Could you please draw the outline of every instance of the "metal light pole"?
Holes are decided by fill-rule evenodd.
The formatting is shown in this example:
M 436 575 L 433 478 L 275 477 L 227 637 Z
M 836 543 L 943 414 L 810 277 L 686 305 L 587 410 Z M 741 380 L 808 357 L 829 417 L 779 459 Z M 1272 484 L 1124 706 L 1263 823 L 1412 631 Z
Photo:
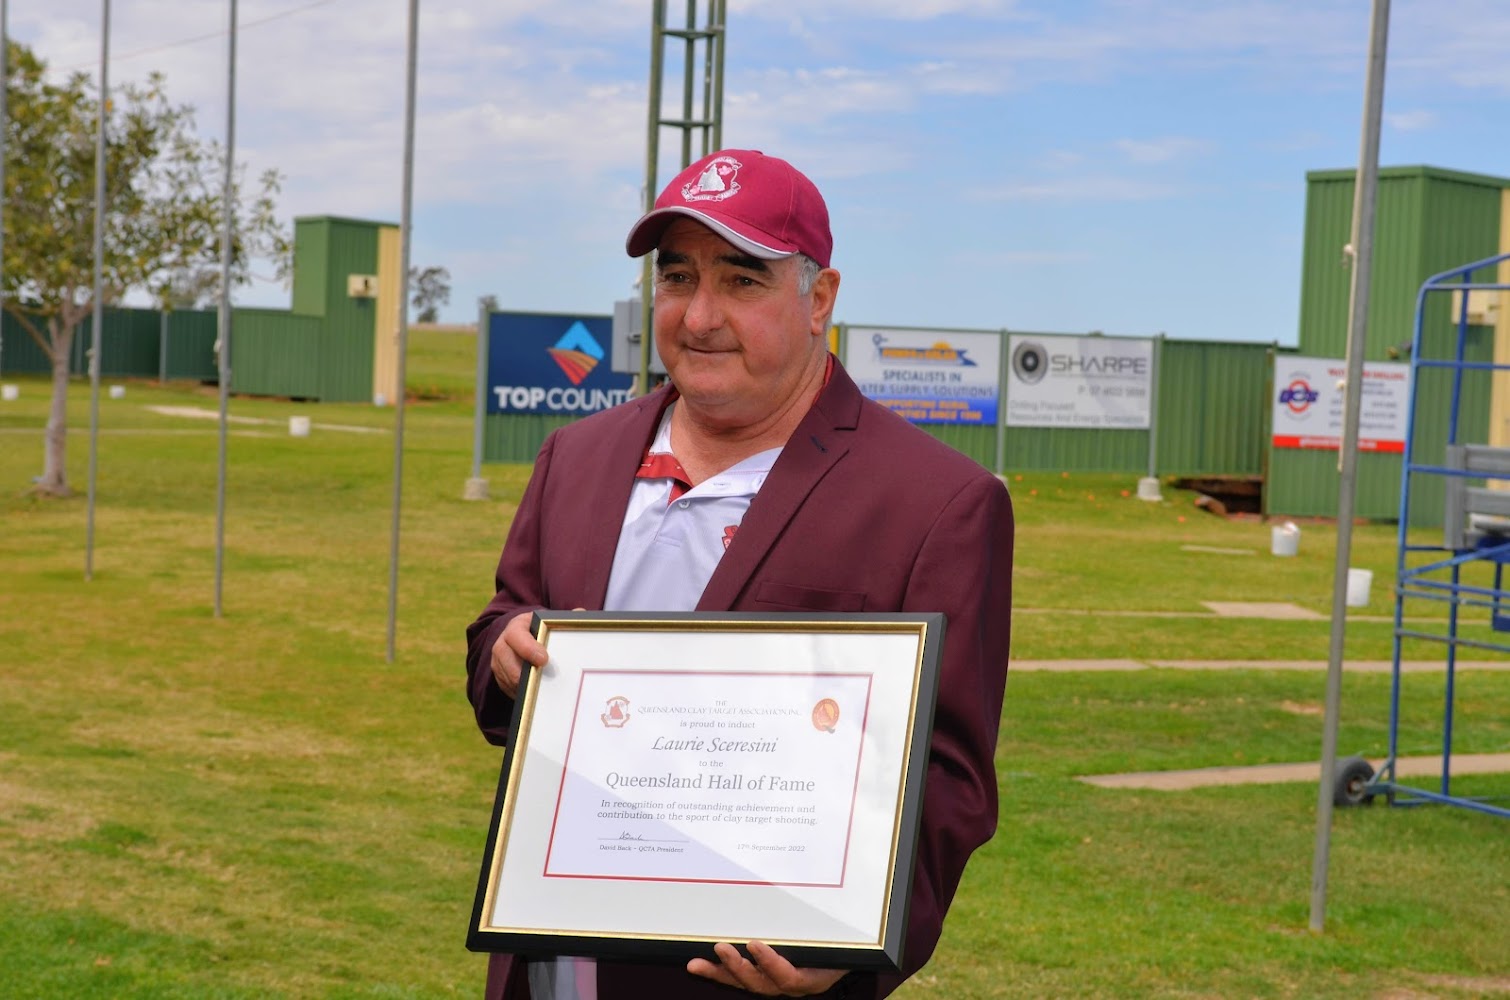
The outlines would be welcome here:
M 685 28 L 667 27 L 667 0 L 653 0 L 646 156 L 646 174 L 643 210 L 652 211 L 658 192 L 658 169 L 661 127 L 669 126 L 681 130 L 681 158 L 679 171 L 693 161 L 693 131 L 701 133 L 701 157 L 722 147 L 722 117 L 724 54 L 728 0 L 707 0 L 704 26 L 697 27 L 697 0 L 685 0 Z M 640 269 L 641 327 L 638 392 L 649 392 L 653 334 L 652 315 L 652 255 L 645 255 Z M 662 117 L 663 78 L 665 70 L 665 39 L 681 38 L 684 50 L 681 118 Z M 702 64 L 701 115 L 696 115 L 695 100 L 697 69 L 696 46 L 704 45 Z
M 104 209 L 106 193 L 106 121 L 108 114 L 108 61 L 110 0 L 102 0 L 102 22 L 100 68 L 100 90 L 96 131 L 93 306 L 89 358 L 89 373 L 91 385 L 89 462 L 88 469 L 85 580 L 92 580 L 98 452 L 99 395 L 100 391 L 100 361 L 103 327 L 103 265 Z
M 653 0 L 647 134 L 646 147 L 646 175 L 643 211 L 647 213 L 653 210 L 657 194 L 657 180 L 661 115 L 663 63 L 663 33 L 665 29 L 665 0 Z M 652 332 L 653 255 L 647 254 L 642 258 L 640 287 L 641 307 L 641 340 L 636 391 L 642 395 L 650 392 L 650 369 Z
M 387 634 L 387 662 L 392 663 L 395 658 L 395 644 L 400 541 L 400 522 L 406 391 L 407 316 L 412 223 L 412 206 L 418 23 L 418 0 L 409 0 L 408 24 L 404 152 L 402 190 L 400 281 L 397 387 L 388 613 Z
M 227 131 L 223 193 L 223 219 L 221 239 L 221 282 L 219 310 L 218 366 L 219 394 L 219 449 L 216 510 L 214 612 L 216 619 L 223 616 L 223 599 L 224 545 L 228 439 L 228 409 L 232 375 L 231 262 L 234 220 L 234 170 L 237 32 L 237 0 L 230 0 L 227 63 Z
M 4 275 L 3 258 L 3 245 L 5 197 L 5 137 L 7 130 L 8 80 L 8 0 L 0 0 L 0 362 L 3 362 L 3 279 Z M 0 364 L 1 372 L 4 364 Z
M 1344 429 L 1339 456 L 1339 490 L 1332 615 L 1326 691 L 1320 787 L 1318 793 L 1318 817 L 1312 877 L 1310 929 L 1315 932 L 1324 930 L 1325 910 L 1336 763 L 1345 628 L 1347 571 L 1350 562 L 1358 454 L 1358 439 L 1373 250 L 1376 195 L 1390 0 L 1373 0 L 1364 112 L 1352 223 L 1353 270 L 1349 307 L 1349 332 L 1346 367 Z

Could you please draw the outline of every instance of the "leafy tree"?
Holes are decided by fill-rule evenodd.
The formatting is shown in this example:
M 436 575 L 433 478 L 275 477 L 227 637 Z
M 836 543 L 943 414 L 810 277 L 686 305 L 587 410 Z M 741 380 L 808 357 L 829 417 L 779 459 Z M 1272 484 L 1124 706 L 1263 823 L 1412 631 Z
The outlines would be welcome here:
M 52 401 L 46 430 L 44 471 L 35 491 L 48 495 L 69 495 L 66 473 L 66 397 L 70 351 L 79 325 L 93 311 L 96 124 L 101 111 L 96 87 L 80 72 L 60 84 L 47 81 L 45 64 L 26 46 L 10 41 L 7 62 L 8 103 L 5 176 L 4 305 L 48 356 L 52 369 Z M 222 146 L 195 138 L 191 107 L 168 103 L 161 74 L 153 74 L 145 83 L 113 88 L 106 110 L 106 197 L 102 263 L 103 306 L 117 302 L 135 288 L 170 303 L 176 281 L 211 268 L 220 256 L 225 156 Z M 271 170 L 262 176 L 250 204 L 242 204 L 239 176 L 233 186 L 232 282 L 246 284 L 250 257 L 273 257 L 286 273 L 292 244 L 273 216 L 280 177 Z
M 175 271 L 153 288 L 160 309 L 166 311 L 214 307 L 219 302 L 220 275 L 218 267 L 200 267 Z
M 499 301 L 496 295 L 492 294 L 488 294 L 481 297 L 479 301 L 480 307 L 491 313 L 499 311 L 500 307 Z
M 449 303 L 451 294 L 449 271 L 445 267 L 431 266 L 422 269 L 415 267 L 410 268 L 410 281 L 412 289 L 412 304 L 417 313 L 414 321 L 422 323 L 432 323 L 437 320 L 439 307 Z

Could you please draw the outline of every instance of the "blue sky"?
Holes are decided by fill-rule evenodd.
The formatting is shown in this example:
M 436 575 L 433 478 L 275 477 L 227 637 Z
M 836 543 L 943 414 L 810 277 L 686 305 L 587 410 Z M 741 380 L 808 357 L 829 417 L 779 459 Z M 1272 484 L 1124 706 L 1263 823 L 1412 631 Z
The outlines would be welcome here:
M 835 318 L 849 323 L 1142 335 L 1163 332 L 1174 338 L 1296 342 L 1306 171 L 1357 165 L 1370 3 L 1358 0 L 730 0 L 724 143 L 785 156 L 814 178 L 829 200 L 843 282 Z M 640 210 L 649 51 L 649 0 L 432 0 L 421 14 L 413 263 L 448 267 L 454 293 L 443 319 L 470 321 L 478 295 L 492 293 L 508 309 L 603 313 L 630 294 L 639 269 L 622 254 L 623 235 Z M 274 166 L 285 174 L 283 216 L 328 214 L 399 220 L 406 4 L 401 0 L 242 0 L 236 150 L 253 171 Z M 1500 0 L 1395 0 L 1381 161 L 1510 176 L 1510 9 Z M 196 106 L 201 135 L 224 134 L 225 5 L 207 0 L 115 0 L 112 7 L 112 82 L 164 72 L 174 99 Z M 100 5 L 93 0 L 11 0 L 10 31 L 59 69 L 96 69 Z M 287 306 L 287 291 L 268 281 L 237 292 L 238 304 Z M 675 171 L 676 146 L 665 132 L 661 184 Z

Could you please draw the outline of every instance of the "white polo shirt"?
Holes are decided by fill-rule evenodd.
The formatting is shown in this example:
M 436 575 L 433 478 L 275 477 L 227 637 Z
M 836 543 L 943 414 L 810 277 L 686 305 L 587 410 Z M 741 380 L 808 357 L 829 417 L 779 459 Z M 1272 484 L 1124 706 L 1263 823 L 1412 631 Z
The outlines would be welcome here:
M 638 478 L 633 487 L 622 524 L 603 610 L 662 611 L 693 611 L 757 492 L 764 483 L 782 450 L 778 447 L 758 453 L 673 498 L 673 478 Z M 651 455 L 672 453 L 671 418 L 675 402 L 665 412 L 649 450 Z
M 607 611 L 693 611 L 719 561 L 782 450 L 780 446 L 757 454 L 682 493 L 673 477 L 643 475 L 635 481 L 621 528 L 604 606 Z M 561 957 L 553 961 L 532 961 L 527 968 L 531 994 L 535 1000 L 594 1000 L 596 996 L 596 963 L 589 959 Z M 672 455 L 671 416 L 675 403 L 666 409 L 647 456 Z

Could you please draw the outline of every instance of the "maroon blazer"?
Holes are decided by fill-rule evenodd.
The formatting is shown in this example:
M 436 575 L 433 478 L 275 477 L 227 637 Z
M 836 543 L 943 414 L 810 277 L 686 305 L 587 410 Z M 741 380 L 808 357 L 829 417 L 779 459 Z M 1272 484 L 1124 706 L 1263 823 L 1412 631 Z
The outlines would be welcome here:
M 994 756 L 1008 665 L 1014 516 L 1003 482 L 982 467 L 863 396 L 837 362 L 830 379 L 785 447 L 702 594 L 699 611 L 945 612 L 947 620 L 902 975 L 850 973 L 832 995 L 883 998 L 930 958 L 968 856 L 995 833 L 998 800 Z M 507 742 L 512 703 L 491 678 L 489 651 L 508 621 L 523 610 L 602 609 L 623 515 L 637 470 L 670 397 L 664 389 L 554 431 L 544 443 L 502 551 L 493 600 L 468 630 L 468 692 L 481 731 L 495 745 Z M 648 997 L 688 1000 L 748 995 L 687 974 L 682 966 L 653 966 L 600 961 L 599 1000 Z M 489 965 L 488 1000 L 527 1000 L 528 990 L 511 955 L 494 955 Z

